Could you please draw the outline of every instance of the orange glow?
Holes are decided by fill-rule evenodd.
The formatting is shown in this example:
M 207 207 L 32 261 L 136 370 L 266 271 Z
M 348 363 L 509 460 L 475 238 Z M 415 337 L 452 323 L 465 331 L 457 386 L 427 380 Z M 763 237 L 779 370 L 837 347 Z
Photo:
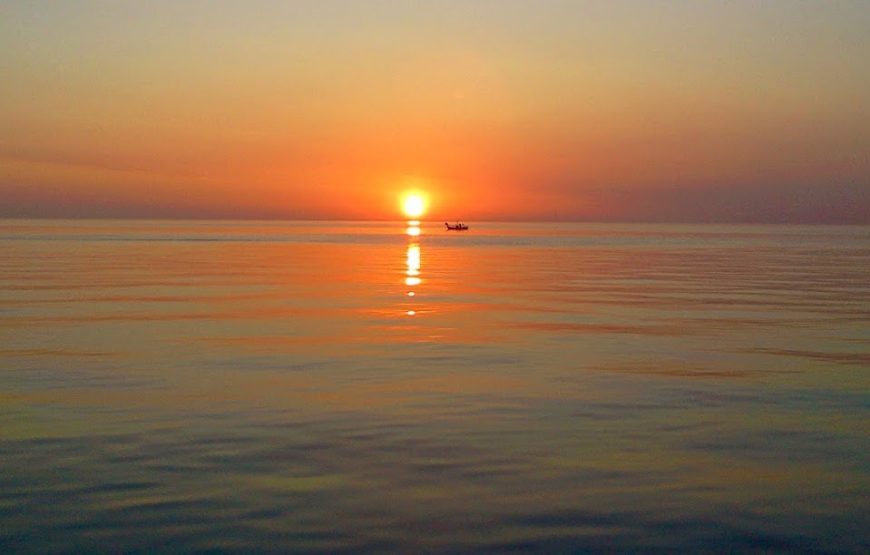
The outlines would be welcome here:
M 289 2 L 271 2 L 245 16 L 251 34 L 234 32 L 236 10 L 211 10 L 203 3 L 185 3 L 184 11 L 203 24 L 191 42 L 171 2 L 148 3 L 149 18 L 89 4 L 76 10 L 76 24 L 58 25 L 61 9 L 32 9 L 24 2 L 3 4 L 3 86 L 0 96 L 0 217 L 184 218 L 282 220 L 534 220 L 658 222 L 818 220 L 868 222 L 865 184 L 870 180 L 865 102 L 868 82 L 859 47 L 866 44 L 867 2 L 838 3 L 837 9 L 817 10 L 812 3 L 790 9 L 777 40 L 771 43 L 768 26 L 739 24 L 758 20 L 755 3 L 718 3 L 715 9 L 665 10 L 653 3 L 591 10 L 584 2 L 518 3 L 513 8 L 447 7 L 449 3 L 388 3 L 365 9 L 367 25 L 353 27 L 316 1 L 299 18 Z M 517 40 L 513 33 L 522 20 L 536 21 L 534 40 Z M 110 30 L 118 46 L 93 55 L 91 48 Z M 216 43 L 233 56 L 229 63 L 207 64 Z M 592 51 L 609 55 L 575 64 L 562 61 Z M 734 52 L 756 52 L 748 66 L 735 62 Z M 817 36 L 811 56 L 802 37 Z M 173 25 L 150 25 L 151 16 Z M 420 23 L 408 34 L 405 22 Z
M 407 235 L 411 236 L 412 237 L 416 237 L 420 235 L 421 231 L 419 227 L 417 226 L 413 226 L 413 225 L 408 227 L 406 231 Z
M 402 200 L 402 209 L 405 215 L 414 219 L 418 218 L 425 213 L 427 206 L 427 200 L 421 193 L 407 193 Z
M 405 280 L 406 285 L 409 286 L 416 286 L 420 284 L 421 283 L 421 279 L 417 277 L 407 277 Z

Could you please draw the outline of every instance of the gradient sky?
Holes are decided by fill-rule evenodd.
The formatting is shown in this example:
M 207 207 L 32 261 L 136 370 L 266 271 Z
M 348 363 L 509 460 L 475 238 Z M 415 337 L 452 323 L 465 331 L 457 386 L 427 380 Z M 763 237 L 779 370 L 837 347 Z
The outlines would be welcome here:
M 0 5 L 0 216 L 300 218 L 392 219 L 398 217 L 397 195 L 410 187 L 428 191 L 433 219 L 534 219 L 610 221 L 870 223 L 870 1 L 748 1 L 742 2 L 492 1 L 132 2 L 5 2 Z

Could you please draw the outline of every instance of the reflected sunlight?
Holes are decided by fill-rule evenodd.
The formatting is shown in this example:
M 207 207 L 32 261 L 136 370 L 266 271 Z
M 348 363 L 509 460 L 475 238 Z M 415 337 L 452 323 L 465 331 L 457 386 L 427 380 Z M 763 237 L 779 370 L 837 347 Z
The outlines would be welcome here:
M 420 274 L 421 264 L 421 249 L 418 237 L 420 236 L 421 231 L 419 226 L 419 222 L 409 221 L 409 226 L 406 231 L 407 235 L 411 237 L 408 243 L 406 251 L 405 286 L 412 287 L 418 286 L 421 282 Z M 410 308 L 405 311 L 405 315 L 412 316 L 417 314 L 416 310 Z M 410 290 L 405 293 L 408 298 L 412 298 L 416 296 L 415 290 Z
M 413 243 L 408 246 L 407 253 L 407 276 L 414 276 L 419 275 L 421 261 L 420 254 L 420 247 L 418 243 Z

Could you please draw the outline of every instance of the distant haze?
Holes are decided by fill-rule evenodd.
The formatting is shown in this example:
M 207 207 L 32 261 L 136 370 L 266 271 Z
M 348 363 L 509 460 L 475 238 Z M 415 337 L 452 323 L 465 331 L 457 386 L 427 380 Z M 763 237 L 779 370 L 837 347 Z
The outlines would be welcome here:
M 687 222 L 870 223 L 870 1 L 799 2 L 453 1 L 423 2 L 352 1 L 270 2 L 6 2 L 0 8 L 0 217 L 123 217 L 392 219 L 400 217 L 397 197 L 410 187 L 428 192 L 431 219 L 501 219 Z

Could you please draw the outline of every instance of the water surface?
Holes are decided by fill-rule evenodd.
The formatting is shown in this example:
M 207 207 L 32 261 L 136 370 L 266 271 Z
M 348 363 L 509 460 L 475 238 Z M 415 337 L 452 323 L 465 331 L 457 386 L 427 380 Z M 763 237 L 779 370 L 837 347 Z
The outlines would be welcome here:
M 596 225 L 475 223 L 463 234 L 426 222 L 418 236 L 403 223 L 38 221 L 0 220 L 0 551 L 396 551 L 712 551 L 865 552 L 870 549 L 868 508 L 870 386 L 870 227 Z

